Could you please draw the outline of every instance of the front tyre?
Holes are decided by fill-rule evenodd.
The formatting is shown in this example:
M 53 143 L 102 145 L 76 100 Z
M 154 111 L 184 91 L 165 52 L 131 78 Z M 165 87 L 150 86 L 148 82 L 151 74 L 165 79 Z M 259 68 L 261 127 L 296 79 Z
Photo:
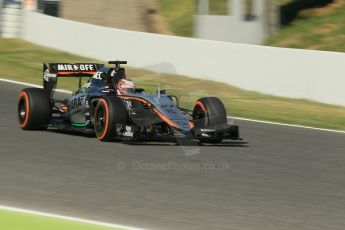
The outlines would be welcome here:
M 201 129 L 209 126 L 227 124 L 227 117 L 225 108 L 222 102 L 219 98 L 215 97 L 205 97 L 198 100 L 197 101 L 193 109 L 193 115 L 192 113 L 193 119 L 194 127 Z M 220 138 L 201 138 L 198 140 L 202 143 L 218 143 L 222 141 L 224 139 Z
M 20 128 L 27 130 L 42 130 L 46 129 L 49 123 L 49 120 L 51 116 L 51 106 L 49 98 L 47 94 L 43 89 L 37 88 L 26 88 L 19 93 L 18 100 L 17 111 L 18 109 L 18 117 Z
M 128 120 L 129 120 L 127 111 L 121 99 L 117 97 L 106 97 L 99 100 L 96 107 L 94 115 L 94 119 L 95 123 L 94 125 L 96 137 L 101 141 L 112 141 L 116 139 L 116 124 L 128 124 Z

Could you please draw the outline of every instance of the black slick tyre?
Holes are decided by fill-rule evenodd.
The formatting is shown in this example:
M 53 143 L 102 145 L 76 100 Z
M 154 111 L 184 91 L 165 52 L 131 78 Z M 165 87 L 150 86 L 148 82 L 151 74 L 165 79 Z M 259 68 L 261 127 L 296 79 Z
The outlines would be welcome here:
M 107 142 L 108 141 L 112 141 L 116 140 L 116 124 L 128 124 L 128 113 L 122 101 L 119 97 L 113 96 L 115 97 L 106 97 L 99 100 L 96 107 L 94 115 L 94 124 L 96 137 L 101 141 Z
M 222 102 L 219 98 L 215 97 L 206 97 L 198 99 L 194 106 L 193 111 L 193 115 L 192 113 L 193 119 L 194 127 L 197 128 L 201 129 L 206 127 L 209 126 L 225 124 L 227 123 L 227 117 L 225 108 Z M 200 138 L 199 141 L 203 143 L 218 143 L 222 141 L 222 138 Z
M 18 117 L 20 128 L 27 130 L 42 130 L 46 129 L 49 123 L 49 120 L 51 116 L 51 106 L 50 101 L 48 96 L 44 90 L 39 88 L 26 88 L 19 93 L 17 109 L 18 109 Z

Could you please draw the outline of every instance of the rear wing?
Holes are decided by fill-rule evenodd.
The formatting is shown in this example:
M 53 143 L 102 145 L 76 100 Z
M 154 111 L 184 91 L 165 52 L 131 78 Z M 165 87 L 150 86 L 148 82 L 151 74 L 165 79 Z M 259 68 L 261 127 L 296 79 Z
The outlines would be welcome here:
M 45 64 L 44 62 L 43 66 L 43 70 L 44 74 L 49 74 L 49 75 L 45 77 L 59 77 L 74 76 L 81 77 L 85 76 L 86 77 L 91 76 L 97 72 L 100 68 L 104 67 L 104 65 L 103 64 L 91 63 L 77 63 L 73 64 L 69 63 L 51 63 Z
M 91 63 L 43 63 L 43 87 L 51 99 L 57 84 L 57 79 L 61 77 L 80 77 L 78 78 L 85 77 L 91 77 L 101 68 L 105 66 L 103 64 Z M 80 79 L 79 81 L 79 85 L 82 83 Z

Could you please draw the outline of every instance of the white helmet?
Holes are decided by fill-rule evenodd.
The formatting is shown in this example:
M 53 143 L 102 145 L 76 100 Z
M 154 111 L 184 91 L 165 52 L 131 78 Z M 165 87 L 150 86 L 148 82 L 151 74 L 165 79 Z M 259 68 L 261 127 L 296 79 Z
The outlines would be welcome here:
M 135 85 L 133 81 L 125 79 L 122 79 L 118 82 L 117 87 L 117 94 L 121 95 L 122 94 L 135 93 Z

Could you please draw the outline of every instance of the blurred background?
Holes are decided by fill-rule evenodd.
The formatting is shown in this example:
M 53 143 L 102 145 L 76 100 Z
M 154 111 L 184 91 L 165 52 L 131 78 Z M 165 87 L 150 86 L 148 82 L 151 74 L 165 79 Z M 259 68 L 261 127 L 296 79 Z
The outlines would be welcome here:
M 344 195 L 345 157 L 344 153 L 345 111 L 345 0 L 0 0 L 0 88 L 1 110 L 0 131 L 0 204 L 34 209 L 110 222 L 139 226 L 150 229 L 250 229 L 281 230 L 302 229 L 307 230 L 344 229 L 345 223 Z M 119 59 L 128 61 L 127 76 L 148 93 L 157 93 L 157 84 L 169 94 L 178 96 L 182 108 L 192 108 L 200 97 L 219 97 L 223 102 L 231 123 L 239 124 L 241 136 L 250 143 L 247 147 L 205 146 L 176 146 L 133 144 L 102 143 L 87 137 L 56 132 L 22 132 L 19 128 L 16 114 L 18 93 L 26 83 L 42 86 L 42 63 L 103 63 Z M 175 162 L 182 165 L 230 163 L 230 170 L 137 170 L 132 166 L 137 162 L 159 165 Z M 25 230 L 36 229 L 2 213 L 0 208 L 0 230 L 14 229 L 6 226 L 6 221 L 13 220 L 8 226 L 23 226 Z M 68 90 L 70 95 L 79 88 L 79 78 L 59 79 L 58 88 Z M 333 132 L 275 125 L 270 122 L 337 130 Z
M 2 37 L 15 37 L 20 31 L 20 9 L 36 11 L 49 15 L 92 24 L 129 30 L 166 34 L 240 43 L 257 44 L 285 47 L 336 51 L 345 52 L 345 0 L 339 0 L 100 0 L 96 1 L 90 0 L 0 0 L 1 11 L 0 24 L 0 33 Z
M 41 84 L 41 71 L 43 62 L 102 62 L 116 58 L 129 60 L 128 76 L 137 83 L 139 87 L 154 90 L 157 83 L 174 94 L 180 96 L 182 105 L 188 107 L 197 99 L 206 95 L 219 97 L 224 101 L 228 112 L 234 116 L 327 128 L 345 130 L 345 92 L 343 88 L 344 83 L 345 41 L 345 0 L 96 0 L 0 0 L 0 77 L 8 79 Z M 75 90 L 75 84 L 61 82 L 61 88 Z M 299 49 L 289 49 L 267 48 L 267 46 L 294 48 Z M 335 51 L 337 52 L 319 52 L 314 50 Z

